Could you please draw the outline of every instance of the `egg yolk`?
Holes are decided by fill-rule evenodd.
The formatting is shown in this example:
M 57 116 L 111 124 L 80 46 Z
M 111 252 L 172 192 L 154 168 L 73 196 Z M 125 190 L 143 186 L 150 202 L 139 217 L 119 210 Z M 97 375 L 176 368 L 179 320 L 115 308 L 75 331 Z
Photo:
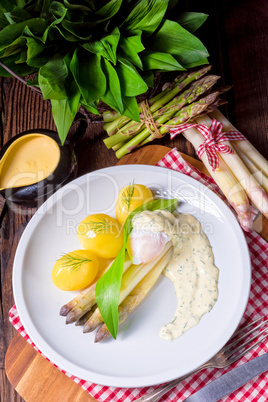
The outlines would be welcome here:
M 52 280 L 55 285 L 62 290 L 69 291 L 82 289 L 88 286 L 92 283 L 96 276 L 98 272 L 99 264 L 98 258 L 93 252 L 86 250 L 78 250 L 71 252 L 64 255 L 56 261 L 52 271 Z
M 123 225 L 129 214 L 138 207 L 148 202 L 153 200 L 153 195 L 150 189 L 144 185 L 138 184 L 131 184 L 121 189 L 118 195 L 116 202 L 115 211 L 117 220 Z
M 92 214 L 87 217 L 81 221 L 77 229 L 77 233 L 78 237 L 80 243 L 85 249 L 93 251 L 100 257 L 108 259 L 116 257 L 123 245 L 124 234 L 121 225 L 112 217 L 108 215 L 104 214 Z

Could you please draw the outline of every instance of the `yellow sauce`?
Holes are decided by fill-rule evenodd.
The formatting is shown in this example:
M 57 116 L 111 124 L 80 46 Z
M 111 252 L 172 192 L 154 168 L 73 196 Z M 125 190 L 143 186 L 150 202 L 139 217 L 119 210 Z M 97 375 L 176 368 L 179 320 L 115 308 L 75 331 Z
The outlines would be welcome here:
M 203 231 L 200 224 L 196 218 L 188 214 L 173 214 L 167 211 L 144 211 L 133 217 L 132 223 L 134 228 L 149 230 L 155 232 L 163 232 L 167 234 L 173 243 L 174 251 L 173 255 L 163 273 L 166 276 L 173 282 L 178 302 L 176 310 L 172 319 L 169 323 L 163 325 L 160 331 L 160 337 L 166 340 L 171 341 L 179 337 L 186 331 L 197 324 L 203 315 L 207 313 L 212 309 L 218 298 L 218 270 L 214 263 L 214 257 L 211 246 L 207 237 Z
M 11 144 L 0 162 L 0 189 L 10 188 L 30 185 L 45 179 L 56 169 L 60 159 L 60 150 L 58 144 L 51 138 L 45 135 L 34 133 L 32 134 L 28 134 L 19 138 Z

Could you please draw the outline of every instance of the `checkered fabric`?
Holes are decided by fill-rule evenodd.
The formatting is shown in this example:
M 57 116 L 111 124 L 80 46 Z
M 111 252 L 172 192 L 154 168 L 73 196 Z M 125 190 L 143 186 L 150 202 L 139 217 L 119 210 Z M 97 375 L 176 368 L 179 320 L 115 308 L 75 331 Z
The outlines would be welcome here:
M 268 315 L 268 264 L 268 244 L 259 235 L 252 231 L 245 234 L 250 252 L 252 265 L 252 285 L 248 305 L 241 323 L 245 323 L 259 317 L 261 315 Z M 237 362 L 224 370 L 208 369 L 189 377 L 162 398 L 161 402 L 170 402 L 183 401 L 184 399 L 224 373 L 253 358 L 268 352 L 268 343 L 266 341 L 253 349 Z M 155 387 L 125 389 L 97 385 L 76 377 L 62 370 L 69 377 L 100 402 L 124 402 L 131 402 L 155 388 Z M 252 380 L 244 386 L 221 401 L 236 402 L 264 402 L 268 401 L 268 373 L 263 374 Z M 200 173 L 197 169 L 185 162 L 177 150 L 173 149 L 156 165 L 181 172 L 194 178 L 206 185 L 213 191 L 217 193 L 224 198 L 219 189 L 213 180 L 204 174 Z M 35 346 L 29 337 L 22 325 L 15 306 L 13 306 L 9 313 L 9 317 L 12 324 L 18 331 L 42 356 L 48 360 Z

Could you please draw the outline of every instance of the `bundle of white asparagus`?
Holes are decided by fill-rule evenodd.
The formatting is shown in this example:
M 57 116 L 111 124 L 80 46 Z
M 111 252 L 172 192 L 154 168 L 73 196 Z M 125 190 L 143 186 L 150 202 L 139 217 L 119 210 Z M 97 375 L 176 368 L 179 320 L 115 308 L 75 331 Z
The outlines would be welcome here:
M 217 108 L 225 102 L 218 96 L 223 92 L 229 89 L 228 87 L 211 91 L 213 86 L 217 81 L 219 76 L 206 75 L 211 67 L 209 66 L 197 71 L 182 74 L 176 78 L 174 82 L 168 83 L 160 94 L 148 100 L 146 108 L 140 103 L 140 115 L 141 123 L 135 122 L 124 116 L 111 112 L 104 112 L 104 127 L 109 136 L 104 142 L 108 148 L 113 148 L 116 152 L 116 156 L 120 158 L 135 149 L 165 135 L 171 129 L 182 123 L 193 123 L 204 124 L 210 128 L 212 117 L 223 124 L 223 132 L 238 131 Z M 268 218 L 268 162 L 253 146 L 248 140 L 241 140 L 224 143 L 233 149 L 233 154 L 223 153 L 218 153 L 219 167 L 214 171 L 210 165 L 206 153 L 201 156 L 201 160 L 226 197 L 230 204 L 236 211 L 239 221 L 244 230 L 249 231 L 253 225 L 253 217 L 251 204 L 259 210 L 264 216 Z M 184 137 L 191 142 L 196 151 L 205 140 L 201 133 L 195 127 L 183 132 Z
M 139 304 L 153 287 L 160 275 L 167 265 L 173 253 L 173 247 L 171 242 L 167 242 L 163 251 L 158 257 L 149 263 L 137 265 L 132 264 L 126 252 L 119 302 L 119 325 L 123 323 L 127 317 Z M 66 324 L 74 323 L 77 325 L 83 325 L 83 333 L 91 332 L 98 328 L 95 337 L 95 342 L 99 342 L 111 337 L 107 327 L 104 323 L 99 310 L 96 304 L 95 295 L 95 289 L 97 281 L 100 277 L 97 277 L 94 283 L 88 288 L 79 293 L 75 298 L 61 308 L 59 315 L 66 316 Z M 101 273 L 103 275 L 109 268 L 111 264 Z
M 240 140 L 238 141 L 224 142 L 224 144 L 229 146 L 233 151 L 233 153 L 218 153 L 219 163 L 219 167 L 213 171 L 211 166 L 208 161 L 206 153 L 201 156 L 201 159 L 211 176 L 218 185 L 236 212 L 241 225 L 245 231 L 249 231 L 252 227 L 253 222 L 251 204 L 255 207 L 268 219 L 268 162 L 255 148 L 248 140 Z M 195 119 L 195 123 L 207 125 L 210 128 L 213 118 L 223 124 L 223 132 L 234 131 L 238 131 L 218 109 L 209 114 Z M 193 145 L 196 151 L 205 140 L 201 133 L 195 128 L 191 128 L 183 133 L 184 137 Z

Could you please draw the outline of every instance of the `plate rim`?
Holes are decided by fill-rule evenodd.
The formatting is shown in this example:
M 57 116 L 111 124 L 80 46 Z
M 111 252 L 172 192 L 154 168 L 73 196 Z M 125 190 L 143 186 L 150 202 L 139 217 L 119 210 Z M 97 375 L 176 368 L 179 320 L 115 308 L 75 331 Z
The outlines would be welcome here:
M 231 218 L 236 226 L 234 230 L 243 242 L 247 255 L 243 257 L 247 260 L 248 266 L 248 274 L 246 279 L 247 285 L 246 296 L 243 304 L 240 309 L 240 313 L 232 327 L 227 334 L 225 343 L 229 340 L 239 324 L 247 306 L 251 287 L 251 264 L 250 255 L 244 232 L 241 228 L 235 216 L 231 210 L 220 197 L 209 188 L 192 177 L 177 171 L 158 166 L 142 164 L 128 164 L 126 165 L 118 165 L 99 169 L 83 175 L 73 180 L 59 189 L 40 206 L 27 225 L 21 237 L 16 250 L 13 266 L 12 281 L 13 293 L 16 306 L 20 319 L 26 331 L 35 345 L 45 356 L 49 358 L 50 362 L 56 364 L 60 369 L 68 372 L 75 376 L 100 385 L 124 388 L 143 387 L 156 385 L 177 378 L 176 376 L 168 379 L 158 378 L 160 376 L 155 374 L 141 377 L 132 377 L 128 378 L 95 373 L 93 373 L 95 378 L 81 377 L 81 372 L 87 372 L 91 374 L 93 372 L 80 367 L 78 372 L 65 367 L 60 363 L 51 357 L 50 353 L 43 352 L 38 339 L 35 338 L 38 332 L 35 328 L 29 330 L 28 322 L 30 320 L 30 315 L 27 311 L 27 307 L 24 301 L 18 303 L 18 295 L 19 293 L 17 276 L 15 280 L 17 262 L 21 249 L 25 252 L 27 245 L 27 237 L 30 238 L 34 228 L 42 218 L 48 208 L 55 204 L 58 196 L 62 196 L 64 190 L 74 184 L 82 185 L 90 177 L 102 172 L 112 174 L 111 171 L 139 170 L 144 169 L 148 171 L 153 170 L 161 170 L 163 174 L 167 170 L 173 176 L 179 176 L 183 181 L 187 181 L 195 187 L 198 181 L 198 189 L 202 188 L 206 188 L 206 195 L 214 201 L 217 200 L 222 206 L 224 211 L 222 212 L 224 216 L 229 215 L 228 222 Z M 70 362 L 57 352 L 56 353 L 63 361 Z M 73 367 L 78 365 L 71 363 Z M 211 357 L 216 353 L 212 352 Z M 190 374 L 189 371 L 184 374 Z M 36 332 L 33 337 L 33 332 Z

